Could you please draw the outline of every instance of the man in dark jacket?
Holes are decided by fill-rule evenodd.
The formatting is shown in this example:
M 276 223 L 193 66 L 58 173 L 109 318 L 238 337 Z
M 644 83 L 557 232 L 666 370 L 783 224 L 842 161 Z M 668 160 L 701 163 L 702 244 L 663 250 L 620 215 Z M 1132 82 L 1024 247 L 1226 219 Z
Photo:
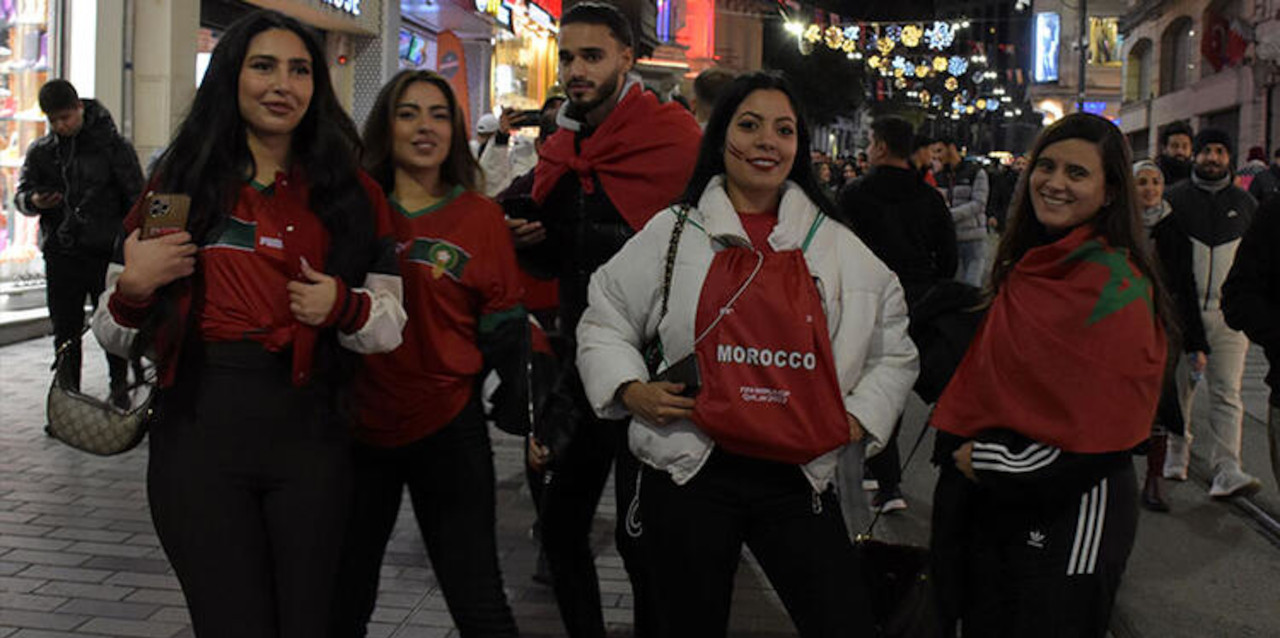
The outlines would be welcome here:
M 1232 267 L 1223 286 L 1223 309 L 1228 326 L 1243 331 L 1251 340 L 1263 347 L 1270 366 L 1266 381 L 1271 389 L 1268 425 L 1268 439 L 1271 464 L 1276 480 L 1280 483 L 1280 258 L 1275 253 L 1280 244 L 1280 198 L 1274 198 L 1258 209 L 1255 220 L 1241 242 Z
M 15 204 L 24 215 L 40 217 L 40 246 L 45 259 L 48 306 L 54 329 L 56 349 L 69 344 L 58 371 L 59 380 L 66 388 L 79 389 L 81 361 L 80 336 L 84 326 L 85 299 L 95 306 L 104 289 L 106 270 L 126 213 L 141 193 L 143 178 L 137 156 L 129 142 L 119 135 L 109 113 L 94 100 L 80 100 L 73 86 L 64 80 L 51 80 L 40 89 L 38 100 L 53 132 L 35 141 L 27 152 L 15 196 Z M 127 364 L 123 358 L 108 355 L 113 403 L 121 407 L 127 407 Z
M 844 188 L 839 197 L 839 206 L 855 233 L 900 278 L 909 308 L 936 282 L 951 278 L 957 267 L 956 234 L 950 211 L 938 191 L 925 183 L 909 161 L 912 152 L 913 134 L 911 125 L 903 119 L 891 116 L 876 118 L 872 124 L 868 151 L 870 166 L 868 174 Z M 882 452 L 866 461 L 867 468 L 878 483 L 872 506 L 884 513 L 906 508 L 906 504 L 900 491 L 901 470 L 896 441 L 901 422 Z M 843 487 L 848 491 L 849 478 L 845 478 Z
M 645 92 L 640 77 L 630 72 L 634 62 L 633 33 L 627 19 L 612 5 L 585 1 L 572 6 L 562 17 L 558 43 L 560 80 L 569 98 L 556 119 L 560 129 L 543 143 L 532 189 L 534 205 L 524 223 L 513 223 L 511 229 L 524 261 L 536 262 L 537 270 L 560 278 L 558 329 L 565 341 L 557 351 L 564 366 L 561 386 L 548 403 L 565 407 L 557 423 L 569 443 L 560 447 L 550 440 L 552 477 L 544 488 L 540 521 L 543 547 L 550 565 L 555 593 L 568 637 L 605 636 L 599 586 L 589 539 L 594 513 L 616 456 L 615 486 L 619 512 L 616 539 L 633 587 L 637 637 L 650 635 L 655 626 L 637 538 L 627 533 L 637 522 L 625 514 L 635 498 L 639 463 L 627 450 L 627 422 L 597 419 L 574 369 L 576 326 L 587 305 L 587 288 L 591 274 L 616 253 L 637 230 L 681 193 L 692 173 L 701 136 L 699 126 L 687 110 L 675 103 L 659 104 L 654 94 Z
M 1192 169 L 1193 132 L 1190 126 L 1184 122 L 1178 121 L 1170 124 L 1161 131 L 1159 140 L 1160 154 L 1156 161 L 1164 176 L 1167 189 L 1191 177 Z
M 1244 235 L 1254 215 L 1256 204 L 1249 194 L 1232 184 L 1230 137 L 1222 130 L 1205 128 L 1194 138 L 1195 167 L 1190 180 L 1172 187 L 1165 196 L 1173 211 L 1156 226 L 1154 235 L 1183 330 L 1183 347 L 1189 358 L 1179 369 L 1177 380 L 1185 426 L 1185 436 L 1170 435 L 1164 477 L 1185 481 L 1191 440 L 1191 404 L 1195 386 L 1189 376 L 1202 373 L 1210 388 L 1211 463 L 1214 476 L 1209 495 L 1219 499 L 1256 492 L 1261 483 L 1242 471 L 1240 459 L 1243 413 L 1241 390 L 1247 344 L 1246 336 L 1226 325 L 1220 299 L 1223 284 Z

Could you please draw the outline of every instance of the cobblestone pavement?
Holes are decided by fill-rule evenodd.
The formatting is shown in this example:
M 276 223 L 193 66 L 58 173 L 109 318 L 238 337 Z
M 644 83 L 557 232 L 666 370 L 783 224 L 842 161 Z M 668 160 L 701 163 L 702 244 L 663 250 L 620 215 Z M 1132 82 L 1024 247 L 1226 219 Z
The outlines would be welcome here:
M 68 638 L 78 636 L 192 637 L 181 592 L 153 531 L 145 496 L 146 445 L 117 458 L 97 458 L 73 450 L 44 436 L 42 429 L 52 339 L 44 338 L 0 347 L 0 638 Z M 1273 584 L 1280 569 L 1280 553 L 1233 506 L 1208 500 L 1203 438 L 1197 443 L 1192 482 L 1169 486 L 1173 515 L 1142 512 L 1138 541 L 1128 565 L 1112 625 L 1116 637 L 1280 636 L 1280 594 Z M 497 475 L 498 539 L 507 592 L 524 636 L 564 636 L 551 590 L 532 581 L 537 552 L 527 533 L 535 515 L 523 477 L 521 441 L 495 431 L 493 435 Z M 390 545 L 382 571 L 381 592 L 369 635 L 376 638 L 453 637 L 457 635 L 406 505 Z M 764 638 L 794 635 L 794 629 L 755 563 L 747 557 L 738 572 L 730 636 Z M 593 532 L 606 621 L 613 637 L 630 636 L 632 598 L 626 576 L 611 540 L 615 509 L 609 488 Z M 1256 348 L 1250 354 L 1245 381 L 1245 467 L 1264 479 L 1264 489 L 1252 502 L 1273 515 L 1280 513 L 1277 487 L 1268 472 L 1263 438 L 1266 391 L 1261 381 L 1266 365 Z M 911 508 L 884 520 L 876 532 L 884 540 L 927 543 L 931 497 L 936 470 L 927 463 L 928 443 L 905 473 L 903 489 Z M 92 342 L 84 358 L 86 391 L 105 390 L 105 363 Z M 926 407 L 912 399 L 904 419 L 903 457 L 925 417 Z M 1196 422 L 1202 424 L 1206 401 L 1198 401 Z
M 43 435 L 45 394 L 49 383 L 50 337 L 0 347 L 0 638 L 59 638 L 105 636 L 164 638 L 193 636 L 179 586 L 158 543 L 148 512 L 145 489 L 146 445 L 119 457 L 97 458 L 71 449 Z M 564 633 L 551 590 L 532 581 L 537 551 L 527 532 L 535 516 L 522 471 L 521 441 L 495 431 L 493 437 L 497 473 L 498 540 L 507 593 L 524 636 L 560 636 Z M 370 630 L 371 638 L 440 638 L 457 636 L 406 503 L 384 561 L 379 602 Z M 629 583 L 611 541 L 615 507 L 608 488 L 593 534 L 605 616 L 612 636 L 630 635 L 632 604 Z M 793 634 L 793 628 L 755 563 L 745 559 L 738 578 L 732 634 L 760 638 Z M 89 337 L 85 357 L 85 391 L 105 390 L 105 363 Z

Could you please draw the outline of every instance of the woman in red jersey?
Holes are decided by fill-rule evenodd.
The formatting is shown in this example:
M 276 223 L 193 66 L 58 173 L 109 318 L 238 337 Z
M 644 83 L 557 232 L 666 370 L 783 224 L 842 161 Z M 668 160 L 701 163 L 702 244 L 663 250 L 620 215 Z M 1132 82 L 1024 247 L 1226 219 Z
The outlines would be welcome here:
M 331 605 L 351 485 L 348 382 L 360 354 L 389 351 L 399 345 L 405 318 L 389 229 L 389 209 L 380 188 L 358 168 L 358 133 L 336 98 L 318 37 L 295 20 L 268 10 L 242 17 L 223 34 L 187 116 L 156 168 L 149 189 L 174 201 L 191 198 L 190 214 L 182 231 L 141 241 L 139 229 L 165 199 L 142 198 L 126 220 L 122 255 L 109 267 L 106 292 L 94 318 L 94 333 L 109 352 L 155 359 L 159 372 L 158 416 L 151 429 L 147 489 L 156 532 L 181 584 L 197 636 L 219 638 L 323 638 L 329 635 L 327 618 L 314 612 Z
M 447 80 L 429 71 L 402 71 L 380 93 L 365 128 L 366 166 L 388 193 L 409 318 L 402 346 L 394 352 L 368 357 L 356 387 L 360 413 L 355 454 L 356 490 L 342 576 L 343 595 L 334 620 L 338 636 L 363 636 L 376 601 L 380 562 L 399 511 L 402 492 L 406 484 L 435 574 L 461 636 L 517 636 L 516 626 L 502 588 L 495 538 L 495 480 L 490 443 L 478 387 L 486 370 L 496 369 L 502 381 L 497 402 L 528 405 L 513 396 L 526 396 L 528 327 L 514 249 L 501 208 L 480 193 L 480 171 L 468 148 L 464 117 Z

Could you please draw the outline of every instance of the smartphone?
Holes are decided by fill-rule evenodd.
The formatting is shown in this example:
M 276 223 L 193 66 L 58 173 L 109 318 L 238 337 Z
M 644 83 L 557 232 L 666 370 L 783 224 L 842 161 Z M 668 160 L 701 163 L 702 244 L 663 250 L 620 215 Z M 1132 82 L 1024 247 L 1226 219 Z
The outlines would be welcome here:
M 673 364 L 656 375 L 653 380 L 684 384 L 684 389 L 679 395 L 686 397 L 694 397 L 700 392 L 701 380 L 696 353 L 691 353 Z
M 191 201 L 189 196 L 185 194 L 161 193 L 149 193 L 147 196 L 146 213 L 143 218 L 141 235 L 141 239 L 147 239 L 183 231 L 186 227 Z
M 512 126 L 520 128 L 531 127 L 538 127 L 541 116 L 541 111 L 535 109 L 533 110 L 524 110 L 516 112 L 512 118 Z

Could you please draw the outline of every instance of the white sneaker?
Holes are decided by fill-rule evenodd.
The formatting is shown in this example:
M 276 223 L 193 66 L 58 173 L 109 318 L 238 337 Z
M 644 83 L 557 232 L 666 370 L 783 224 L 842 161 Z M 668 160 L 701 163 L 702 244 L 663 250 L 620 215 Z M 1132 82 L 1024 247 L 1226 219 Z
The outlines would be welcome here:
M 1249 496 L 1258 492 L 1261 488 L 1261 484 L 1258 479 L 1245 473 L 1237 468 L 1225 468 L 1216 474 L 1209 491 L 1209 495 L 1213 498 L 1223 500 L 1238 496 Z
M 1163 478 L 1178 481 L 1186 481 L 1188 477 L 1188 471 L 1190 456 L 1190 441 L 1187 437 L 1170 434 L 1167 439 L 1167 452 L 1163 470 Z

